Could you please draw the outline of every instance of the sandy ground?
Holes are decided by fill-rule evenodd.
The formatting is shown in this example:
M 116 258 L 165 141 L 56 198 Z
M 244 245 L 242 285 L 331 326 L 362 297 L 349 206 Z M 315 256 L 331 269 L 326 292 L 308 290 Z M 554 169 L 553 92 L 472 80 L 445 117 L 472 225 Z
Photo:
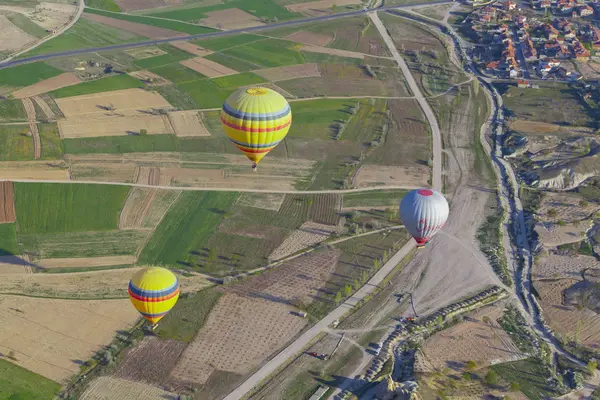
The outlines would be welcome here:
M 258 208 L 275 211 L 278 212 L 285 198 L 285 194 L 271 193 L 242 193 L 238 199 L 236 203 L 237 206 L 242 206 Z
M 286 6 L 287 9 L 293 12 L 301 12 L 308 13 L 313 12 L 317 10 L 322 10 L 327 9 L 331 10 L 333 6 L 341 6 L 359 4 L 362 2 L 359 0 L 321 0 L 312 2 L 300 3 Z
M 93 267 L 108 266 L 132 264 L 136 262 L 136 256 L 107 256 L 105 257 L 73 258 L 64 258 L 42 259 L 36 261 L 36 265 L 46 268 L 59 268 L 82 267 Z
M 318 46 L 304 45 L 300 50 L 309 52 L 327 54 L 343 57 L 363 59 L 365 55 L 362 53 L 355 52 L 344 50 L 327 48 Z
M 432 372 L 432 367 L 439 370 L 454 366 L 458 370 L 470 360 L 475 361 L 478 368 L 483 368 L 493 364 L 517 360 L 527 357 L 520 352 L 507 333 L 495 321 L 503 315 L 503 305 L 495 305 L 488 307 L 481 308 L 467 318 L 462 322 L 432 336 L 426 341 L 422 348 L 426 360 L 419 354 L 414 370 L 421 372 Z M 486 323 L 481 320 L 486 315 L 491 321 Z
M 40 161 L 40 162 L 33 161 L 31 162 L 0 162 L 0 175 L 5 179 L 32 179 L 55 180 L 70 180 L 69 171 L 60 164 L 58 163 L 52 164 L 52 163 Z
M 184 0 L 115 0 L 121 9 L 122 10 L 127 12 L 131 11 L 149 9 L 161 7 L 165 7 L 179 5 L 184 3 Z
M 555 247 L 564 244 L 578 242 L 586 238 L 586 231 L 593 225 L 592 221 L 585 222 L 581 222 L 566 224 L 563 227 L 556 224 L 548 223 L 536 223 L 534 230 L 539 236 L 540 243 L 547 247 Z
M 263 69 L 254 71 L 254 73 L 273 82 L 298 78 L 313 77 L 321 76 L 317 64 L 313 63 L 305 64 Z
M 13 24 L 4 16 L 0 14 L 0 30 L 3 34 L 0 37 L 0 51 L 11 51 L 18 50 L 37 40 L 35 37 L 27 34 Z
M 284 39 L 296 42 L 314 46 L 322 47 L 327 45 L 333 40 L 333 36 L 331 35 L 316 33 L 305 31 L 299 31 L 284 37 Z
M 57 76 L 37 83 L 19 90 L 13 93 L 13 96 L 18 99 L 35 96 L 40 94 L 45 93 L 64 87 L 80 83 L 81 81 L 74 73 L 64 73 Z
M 138 79 L 149 85 L 154 86 L 159 86 L 164 85 L 172 83 L 164 78 L 154 73 L 144 70 L 140 70 L 142 71 L 137 71 L 131 72 L 128 74 Z
M 259 18 L 251 14 L 237 8 L 231 8 L 224 10 L 214 11 L 203 13 L 208 17 L 199 21 L 199 25 L 202 25 L 225 30 L 234 29 L 246 28 L 255 26 L 264 25 Z
M 72 16 L 74 16 L 77 10 L 77 6 L 72 4 L 63 4 L 55 2 L 41 2 L 36 7 L 34 11 L 28 14 L 31 20 L 46 29 L 51 30 L 57 30 L 69 22 Z
M 330 225 L 326 225 L 308 221 L 303 224 L 300 228 L 296 230 L 289 236 L 270 254 L 269 259 L 274 260 L 278 260 L 283 258 L 300 250 L 319 243 L 325 240 L 336 231 L 336 227 Z
M 527 132 L 538 133 L 545 133 L 556 132 L 561 128 L 558 125 L 540 122 L 521 120 L 518 119 L 510 123 L 510 128 L 514 130 Z
M 424 166 L 405 167 L 399 166 L 365 165 L 360 168 L 356 176 L 355 180 L 357 187 L 365 187 L 383 185 L 396 185 L 413 187 L 428 186 L 428 182 L 430 172 L 428 167 Z
M 9 274 L 17 274 L 30 273 L 32 272 L 32 268 L 36 268 L 35 264 L 31 264 L 31 263 L 27 255 L 23 256 L 9 255 L 11 256 L 0 256 L 0 275 Z
M 92 381 L 79 400 L 172 400 L 177 400 L 180 396 L 175 393 L 169 392 L 154 386 L 143 383 L 134 382 L 114 377 L 102 376 Z
M 94 14 L 84 13 L 83 18 L 100 23 L 152 39 L 158 39 L 171 38 L 180 36 L 184 36 L 187 34 L 176 31 L 128 21 L 121 20 Z
M 234 70 L 217 63 L 210 60 L 205 59 L 201 57 L 191 59 L 182 61 L 179 63 L 193 70 L 210 78 L 218 77 L 226 75 L 237 74 L 238 72 Z
M 182 137 L 199 137 L 210 136 L 210 134 L 201 121 L 198 110 L 188 110 L 184 111 L 169 112 L 168 116 L 169 120 L 177 136 Z
M 93 354 L 112 340 L 117 330 L 128 329 L 140 318 L 128 299 L 92 301 L 47 299 L 18 296 L 2 295 L 0 299 L 0 312 L 3 317 L 0 333 L 0 352 L 4 354 L 14 351 L 17 360 L 15 363 L 29 370 L 58 382 L 63 382 L 79 371 L 79 363 L 88 360 Z
M 16 220 L 15 208 L 14 197 L 14 186 L 12 182 L 0 182 L 0 223 L 15 222 Z
M 136 115 L 138 110 L 146 110 L 172 107 L 160 94 L 135 88 L 87 95 L 85 95 L 56 99 L 56 102 L 66 118 L 74 117 L 83 115 L 87 118 L 93 115 L 101 116 L 111 112 L 104 108 L 112 105 L 116 114 Z
M 184 41 L 176 41 L 169 44 L 175 47 L 185 51 L 192 54 L 202 57 L 213 54 L 213 51 L 203 48 L 190 42 Z
M 600 268 L 600 263 L 594 257 L 581 255 L 574 256 L 556 255 L 552 254 L 540 258 L 535 264 L 533 269 L 532 276 L 535 279 L 546 278 L 580 278 L 584 270 L 588 268 Z

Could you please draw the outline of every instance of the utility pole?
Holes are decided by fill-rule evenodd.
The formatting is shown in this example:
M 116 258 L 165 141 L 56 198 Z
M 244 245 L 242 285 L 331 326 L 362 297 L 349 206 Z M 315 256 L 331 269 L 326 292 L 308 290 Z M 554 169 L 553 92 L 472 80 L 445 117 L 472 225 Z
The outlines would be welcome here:
M 418 316 L 414 307 L 413 296 L 412 298 L 412 293 L 408 292 L 410 293 L 408 293 L 410 297 L 411 306 L 413 310 L 414 315 L 418 318 Z

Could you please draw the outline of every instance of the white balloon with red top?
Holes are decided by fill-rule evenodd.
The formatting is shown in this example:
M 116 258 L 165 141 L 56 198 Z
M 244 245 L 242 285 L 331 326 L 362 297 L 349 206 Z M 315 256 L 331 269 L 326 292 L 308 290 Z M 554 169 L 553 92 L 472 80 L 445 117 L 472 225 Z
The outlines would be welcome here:
M 399 210 L 401 218 L 406 228 L 416 241 L 418 247 L 422 247 L 427 244 L 436 233 L 443 227 L 447 220 L 449 213 L 449 206 L 447 201 L 442 194 L 434 190 L 423 188 L 411 191 L 402 199 Z

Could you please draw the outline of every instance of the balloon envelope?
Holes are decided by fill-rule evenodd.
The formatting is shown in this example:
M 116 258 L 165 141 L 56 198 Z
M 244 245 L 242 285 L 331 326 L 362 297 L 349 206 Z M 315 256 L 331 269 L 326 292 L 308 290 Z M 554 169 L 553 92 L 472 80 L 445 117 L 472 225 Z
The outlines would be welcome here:
M 419 246 L 425 245 L 444 225 L 449 215 L 449 206 L 444 196 L 440 193 L 434 190 L 421 188 L 410 192 L 403 198 L 400 204 L 400 216 L 406 228 L 416 241 Z
M 221 120 L 223 128 L 232 143 L 238 147 L 252 162 L 258 163 L 264 156 L 278 145 L 286 136 L 290 128 L 292 117 L 290 106 L 283 96 L 268 88 L 257 87 L 255 88 L 240 89 L 230 95 L 223 105 L 221 113 Z
M 157 267 L 149 267 L 137 272 L 132 278 L 129 284 L 129 294 L 131 302 L 138 312 L 152 324 L 156 324 L 169 311 L 173 308 L 178 299 L 180 290 L 177 277 L 168 269 Z

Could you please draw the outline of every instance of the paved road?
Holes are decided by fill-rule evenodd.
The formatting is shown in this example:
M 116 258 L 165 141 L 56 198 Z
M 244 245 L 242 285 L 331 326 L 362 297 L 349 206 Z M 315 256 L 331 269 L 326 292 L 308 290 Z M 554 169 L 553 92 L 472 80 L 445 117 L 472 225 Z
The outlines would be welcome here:
M 240 399 L 247 393 L 252 390 L 284 364 L 292 357 L 303 350 L 314 338 L 336 320 L 342 317 L 358 303 L 362 299 L 373 292 L 381 282 L 410 251 L 415 247 L 414 242 L 411 241 L 401 248 L 369 281 L 351 297 L 316 324 L 264 365 L 240 386 L 222 400 L 236 400 Z
M 38 47 L 44 43 L 55 38 L 63 33 L 69 29 L 78 21 L 82 14 L 84 10 L 85 6 L 84 0 L 79 0 L 78 8 L 74 17 L 64 26 L 58 30 L 55 34 L 49 35 L 37 42 L 32 46 L 20 51 L 1 61 L 0 60 L 0 65 L 5 64 L 10 66 L 10 60 L 21 55 L 26 53 Z
M 0 69 L 42 60 L 80 54 L 93 53 L 101 51 L 115 50 L 152 45 L 156 44 L 214 37 L 257 31 L 294 25 L 306 23 L 332 20 L 345 17 L 362 15 L 368 13 L 369 10 L 361 10 L 323 16 L 295 20 L 266 25 L 226 31 L 222 31 L 164 39 L 145 41 L 141 42 L 75 50 L 57 53 L 48 54 L 30 57 L 19 60 L 6 62 L 6 60 L 0 62 Z M 381 7 L 378 10 L 412 7 L 416 5 L 427 4 L 431 5 L 451 3 L 454 1 L 448 0 L 435 0 L 409 5 L 397 5 Z M 79 1 L 83 4 L 83 0 Z
M 440 130 L 434 113 L 429 104 L 425 99 L 408 66 L 398 52 L 392 39 L 376 12 L 370 12 L 369 15 L 379 32 L 395 60 L 401 69 L 408 83 L 410 88 L 423 111 L 429 123 L 432 132 L 433 156 L 432 187 L 438 191 L 442 191 L 442 147 Z

